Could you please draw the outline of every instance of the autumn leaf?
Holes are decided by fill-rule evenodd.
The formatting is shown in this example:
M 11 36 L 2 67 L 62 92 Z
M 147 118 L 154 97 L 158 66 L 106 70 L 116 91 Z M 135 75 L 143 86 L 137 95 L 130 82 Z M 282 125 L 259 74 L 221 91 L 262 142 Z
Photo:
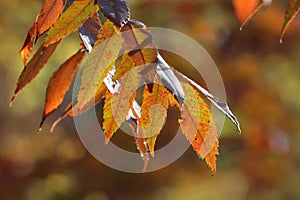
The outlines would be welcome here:
M 158 61 L 157 74 L 160 79 L 165 86 L 170 90 L 178 102 L 180 106 L 184 103 L 185 95 L 182 87 L 180 82 L 174 73 L 172 68 L 167 64 L 160 54 L 158 54 Z
M 64 7 L 63 1 L 61 0 L 45 0 L 45 2 L 39 15 L 37 22 L 37 36 L 39 37 L 53 25 L 59 16 L 62 12 Z
M 107 91 L 107 88 L 105 84 L 103 83 L 102 82 L 96 90 L 94 98 L 90 99 L 87 103 L 81 106 L 78 106 L 81 104 L 76 103 L 68 113 L 68 115 L 73 116 L 78 116 L 86 112 L 91 108 L 96 105 L 102 100 L 105 95 Z
M 146 27 L 140 28 L 136 28 L 130 23 L 129 23 L 123 27 L 121 31 L 122 31 L 122 36 L 124 40 L 125 46 L 125 50 L 128 51 L 131 58 L 135 65 L 136 66 L 142 66 L 141 71 L 142 77 L 143 77 L 151 92 L 151 86 L 154 80 L 156 74 L 157 64 L 157 59 L 158 51 L 156 45 L 154 44 L 152 36 L 150 32 Z
M 76 103 L 74 103 L 76 105 L 73 105 L 73 103 L 70 103 L 66 106 L 65 110 L 58 119 L 54 121 L 51 127 L 50 132 L 52 132 L 59 123 L 68 116 L 69 116 L 73 117 L 78 116 L 86 112 L 96 105 L 102 100 L 105 95 L 107 91 L 107 88 L 104 82 L 97 88 L 96 94 L 95 92 L 95 97 L 89 100 L 85 105 L 81 107 Z
M 94 1 L 90 0 L 75 0 L 67 9 L 57 20 L 51 28 L 49 29 L 48 34 L 45 40 L 45 46 L 47 46 L 57 41 L 62 39 L 68 35 L 75 31 L 90 17 L 96 12 L 98 8 L 95 4 L 94 6 Z
M 56 49 L 60 42 L 60 40 L 55 43 L 46 47 L 43 45 L 40 47 L 32 58 L 27 64 L 21 74 L 18 80 L 17 86 L 15 90 L 14 94 L 11 100 L 11 106 L 14 101 L 16 97 L 17 94 L 29 83 L 33 80 L 48 61 Z
M 99 7 L 104 15 L 106 17 L 116 24 L 117 26 L 121 27 L 125 25 L 129 19 L 130 17 L 130 13 L 129 9 L 125 0 L 97 0 Z
M 158 84 L 154 84 L 153 87 L 152 92 L 149 92 L 148 86 L 144 88 L 143 99 L 141 110 L 141 117 L 139 121 L 139 125 L 140 125 L 143 137 L 145 137 L 151 154 L 154 156 L 154 148 L 156 139 L 164 125 L 167 115 L 167 111 L 169 104 L 169 98 L 170 92 L 162 85 L 157 81 Z
M 36 39 L 37 35 L 36 26 L 37 28 L 37 23 L 36 20 L 28 32 L 27 36 L 21 49 L 20 52 L 19 52 L 22 58 L 24 65 L 25 66 L 30 55 L 31 54 L 33 45 Z
M 119 88 L 118 93 L 114 94 L 106 94 L 105 104 L 103 110 L 104 112 L 103 117 L 104 121 L 103 124 L 104 132 L 106 135 L 106 144 L 115 132 L 125 120 L 128 113 L 132 106 L 140 79 L 140 75 L 137 68 L 135 68 L 125 73 L 119 81 L 121 85 Z M 118 66 L 121 67 L 123 66 Z
M 98 37 L 97 37 L 101 27 L 101 22 L 100 20 L 97 12 L 95 12 L 91 17 L 87 19 L 84 23 L 78 30 L 80 37 L 88 53 L 90 53 Z
M 86 104 L 93 98 L 96 91 L 100 84 L 101 84 L 108 73 L 112 68 L 118 56 L 120 50 L 122 46 L 122 40 L 120 36 L 116 35 L 115 28 L 108 23 L 105 23 L 102 27 L 100 32 L 98 38 L 101 38 L 96 42 L 96 46 L 97 45 L 88 57 L 82 71 L 81 79 L 81 83 L 77 98 L 78 103 L 80 107 L 84 106 Z M 102 41 L 98 45 L 97 43 L 98 41 Z
M 47 116 L 57 109 L 59 105 L 63 102 L 64 97 L 70 86 L 74 76 L 83 59 L 85 55 L 85 51 L 81 49 L 78 52 L 71 57 L 64 63 L 62 64 L 58 70 L 54 72 L 48 83 L 46 95 L 45 107 L 44 108 L 43 117 L 40 126 L 40 130 L 41 128 L 43 123 Z
M 298 0 L 289 0 L 288 8 L 286 10 L 283 24 L 280 37 L 280 41 L 282 44 L 282 40 L 285 33 L 288 27 L 294 18 L 295 18 L 299 11 L 300 7 L 300 1 Z
M 240 28 L 242 31 L 242 29 L 247 22 L 265 5 L 270 5 L 272 0 L 233 0 L 233 3 L 235 10 L 236 15 L 241 23 L 242 23 Z
M 182 114 L 179 121 L 182 132 L 184 133 L 186 137 L 192 145 L 197 154 L 204 159 L 209 155 L 211 157 L 206 161 L 210 161 L 207 164 L 212 167 L 212 171 L 215 172 L 215 156 L 218 152 L 217 150 L 212 156 L 208 154 L 213 150 L 217 143 L 217 137 L 216 130 L 213 124 L 212 120 L 212 116 L 209 110 L 207 105 L 199 95 L 198 93 L 190 84 L 182 82 L 182 84 L 185 94 L 185 101 L 184 105 L 182 109 Z

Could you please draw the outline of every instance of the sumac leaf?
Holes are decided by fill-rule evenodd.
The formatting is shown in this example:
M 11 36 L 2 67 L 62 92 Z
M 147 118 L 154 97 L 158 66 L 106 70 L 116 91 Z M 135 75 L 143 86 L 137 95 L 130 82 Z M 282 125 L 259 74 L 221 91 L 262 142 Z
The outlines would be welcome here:
M 126 2 L 126 0 L 97 0 L 99 7 L 104 15 L 106 17 L 116 24 L 117 26 L 121 27 L 125 25 L 129 19 L 130 17 L 130 12 Z

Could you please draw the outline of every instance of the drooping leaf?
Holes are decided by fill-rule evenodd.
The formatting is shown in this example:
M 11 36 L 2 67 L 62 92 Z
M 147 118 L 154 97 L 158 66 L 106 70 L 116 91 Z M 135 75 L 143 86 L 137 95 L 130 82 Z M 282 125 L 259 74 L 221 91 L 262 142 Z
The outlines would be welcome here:
M 199 95 L 197 91 L 188 83 L 182 82 L 182 84 L 185 94 L 186 99 L 184 105 L 182 109 L 182 114 L 180 118 L 180 126 L 182 131 L 191 144 L 196 153 L 204 159 L 209 155 L 209 153 L 213 151 L 218 142 L 216 131 L 212 121 L 212 116 L 207 105 Z M 215 155 L 219 152 L 217 151 L 212 155 L 209 157 L 213 157 L 208 159 L 209 163 L 208 162 L 209 166 L 215 166 L 216 163 L 210 163 L 214 161 Z M 211 170 L 215 173 L 215 167 Z
M 141 69 L 141 74 L 149 88 L 151 93 L 151 86 L 153 82 L 154 84 L 154 79 L 156 74 L 157 64 L 157 59 L 158 51 L 156 45 L 154 44 L 152 36 L 150 32 L 146 27 L 140 28 L 135 28 L 130 22 L 122 28 L 122 35 L 125 45 L 125 49 L 130 53 L 128 53 L 137 68 L 138 66 L 142 67 Z
M 43 45 L 40 47 L 32 58 L 27 64 L 24 68 L 18 80 L 17 86 L 15 90 L 14 94 L 11 100 L 11 106 L 15 99 L 17 94 L 29 83 L 33 80 L 48 61 L 56 49 L 60 42 L 61 41 L 57 41 L 57 42 L 53 44 L 46 47 Z
M 282 43 L 282 40 L 285 33 L 288 27 L 292 21 L 298 13 L 300 8 L 300 0 L 289 0 L 288 8 L 286 10 L 284 20 L 282 27 L 280 38 L 280 42 Z
M 158 54 L 158 61 L 157 74 L 160 79 L 165 86 L 169 89 L 177 100 L 180 105 L 181 106 L 184 102 L 185 97 L 184 96 L 184 92 L 180 82 L 176 76 L 175 75 L 172 68 L 167 64 L 160 54 Z
M 70 86 L 74 76 L 83 59 L 85 55 L 85 51 L 81 49 L 78 52 L 71 57 L 64 63 L 62 64 L 58 70 L 54 72 L 48 83 L 48 87 L 47 88 L 45 105 L 44 109 L 43 116 L 40 127 L 40 129 L 42 125 L 47 116 L 57 109 L 59 105 L 63 102 L 64 97 L 68 90 Z
M 211 168 L 213 174 L 217 173 L 216 172 L 216 155 L 220 154 L 219 153 L 218 151 L 219 143 L 218 139 L 216 138 L 217 136 L 215 135 L 215 139 L 213 135 L 215 134 L 216 134 L 216 127 L 213 125 L 209 128 L 208 133 L 208 135 L 211 135 L 210 139 L 212 139 L 212 141 L 215 141 L 215 144 L 212 149 L 205 157 L 205 161 L 207 165 Z M 193 146 L 196 146 L 198 142 L 198 140 L 194 140 L 196 141 L 193 142 Z M 197 139 L 198 135 L 197 134 L 196 139 Z M 206 140 L 208 138 L 207 136 Z
M 118 56 L 120 50 L 122 46 L 122 41 L 121 37 L 116 34 L 114 26 L 110 26 L 110 23 L 105 23 L 102 27 L 98 37 L 99 38 L 96 43 L 97 45 L 91 53 L 87 59 L 82 72 L 81 79 L 81 83 L 77 98 L 78 104 L 81 108 L 91 100 L 89 99 L 93 99 L 96 91 L 99 86 L 103 81 L 109 72 L 112 68 Z
M 216 97 L 211 94 L 205 89 L 192 80 L 181 73 L 177 71 L 174 71 L 178 76 L 186 80 L 187 81 L 201 93 L 205 96 L 206 96 L 209 101 L 211 102 L 222 112 L 235 124 L 238 130 L 238 133 L 241 133 L 241 130 L 239 122 L 235 116 L 230 109 L 226 102 L 220 102 Z
M 53 25 L 59 16 L 62 12 L 64 7 L 63 1 L 61 0 L 45 0 L 45 2 L 39 15 L 37 22 L 37 36 L 39 37 Z
M 272 0 L 233 0 L 233 4 L 235 9 L 236 15 L 241 23 L 242 23 L 240 27 L 241 30 L 248 21 L 265 5 L 267 5 L 271 4 Z
M 78 30 L 80 37 L 88 53 L 90 53 L 97 39 L 97 36 L 100 30 L 101 26 L 101 22 L 100 20 L 97 12 L 95 12 L 91 17 L 87 19 L 84 23 Z
M 154 148 L 156 139 L 164 125 L 167 115 L 167 111 L 169 104 L 169 98 L 170 92 L 162 85 L 157 82 L 159 84 L 154 84 L 152 92 L 149 92 L 148 86 L 144 88 L 143 99 L 141 110 L 140 127 L 144 138 L 145 137 L 151 154 L 154 155 Z
M 75 31 L 90 17 L 94 14 L 98 7 L 95 5 L 93 0 L 75 0 L 67 9 L 57 20 L 51 28 L 49 29 L 48 34 L 45 40 L 45 45 L 47 46 L 57 41 L 62 39 L 68 35 Z
M 19 53 L 20 53 L 21 56 L 23 61 L 24 65 L 25 66 L 30 55 L 32 51 L 32 49 L 34 42 L 35 41 L 37 36 L 37 32 L 36 27 L 37 29 L 37 25 L 36 20 L 34 23 L 28 32 L 28 33 L 25 40 L 23 45 Z
M 117 26 L 121 27 L 125 25 L 129 19 L 130 17 L 130 12 L 126 2 L 126 0 L 97 0 L 99 7 L 104 15 L 106 17 L 116 24 Z
M 140 75 L 137 68 L 135 68 L 125 73 L 119 81 L 121 85 L 119 88 L 118 93 L 114 94 L 106 94 L 105 104 L 103 110 L 104 114 L 103 115 L 104 122 L 103 123 L 104 132 L 106 135 L 106 144 L 115 132 L 125 120 L 128 113 L 132 106 L 140 79 Z

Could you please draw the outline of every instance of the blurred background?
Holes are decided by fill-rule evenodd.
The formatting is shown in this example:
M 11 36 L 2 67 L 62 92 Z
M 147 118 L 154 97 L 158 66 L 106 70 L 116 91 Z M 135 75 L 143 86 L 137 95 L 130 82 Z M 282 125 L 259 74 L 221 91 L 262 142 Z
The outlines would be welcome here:
M 18 97 L 11 109 L 8 105 L 13 92 L 18 78 L 23 68 L 19 52 L 27 33 L 42 5 L 42 0 L 9 0 L 0 0 L 1 13 L 0 22 L 0 86 L 0 199 L 81 199 L 88 200 L 131 199 L 231 199 L 300 199 L 299 183 L 300 179 L 300 101 L 298 89 L 300 85 L 300 22 L 298 17 L 289 27 L 283 44 L 279 44 L 279 36 L 287 1 L 274 1 L 270 7 L 262 10 L 247 24 L 243 31 L 239 31 L 239 23 L 234 14 L 232 2 L 227 0 L 191 0 L 129 0 L 132 17 L 148 25 L 173 29 L 186 34 L 201 43 L 217 64 L 224 81 L 229 105 L 240 121 L 242 128 L 242 135 L 238 135 L 235 127 L 227 119 L 220 138 L 220 154 L 217 161 L 217 173 L 212 177 L 210 170 L 202 160 L 198 158 L 191 148 L 178 160 L 169 166 L 159 171 L 143 174 L 130 174 L 117 171 L 104 166 L 89 154 L 81 143 L 74 127 L 73 120 L 69 118 L 62 122 L 53 133 L 48 132 L 51 124 L 61 113 L 62 109 L 47 120 L 42 132 L 37 134 L 38 127 L 42 114 L 47 82 L 54 70 L 80 47 L 77 33 L 66 39 L 56 52 L 53 58 L 34 81 L 25 88 Z M 169 64 L 197 81 L 196 76 L 179 60 Z M 122 144 L 135 147 L 133 140 Z M 122 138 L 122 134 L 116 134 L 114 138 Z M 162 141 L 169 139 L 161 137 Z

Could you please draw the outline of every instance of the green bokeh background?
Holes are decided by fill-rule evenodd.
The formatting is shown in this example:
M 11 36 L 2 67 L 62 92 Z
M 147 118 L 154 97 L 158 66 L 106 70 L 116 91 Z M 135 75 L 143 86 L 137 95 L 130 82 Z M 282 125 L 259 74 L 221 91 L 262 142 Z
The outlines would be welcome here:
M 206 0 L 185 1 L 181 0 L 128 0 L 131 10 L 132 18 L 138 19 L 149 26 L 170 28 L 186 34 L 201 43 L 215 61 L 222 75 L 227 93 L 228 103 L 241 122 L 243 133 L 239 136 L 235 128 L 228 119 L 220 137 L 220 154 L 217 161 L 217 174 L 213 177 L 208 167 L 190 149 L 176 162 L 159 171 L 143 174 L 129 174 L 113 170 L 101 164 L 87 152 L 78 137 L 72 119 L 66 119 L 52 134 L 48 131 L 52 121 L 57 117 L 62 110 L 46 121 L 45 127 L 41 134 L 36 134 L 42 113 L 46 86 L 51 73 L 70 56 L 78 50 L 80 41 L 76 33 L 65 39 L 56 52 L 53 58 L 34 81 L 28 85 L 18 97 L 13 107 L 9 109 L 9 101 L 14 90 L 17 79 L 23 68 L 21 59 L 18 53 L 25 37 L 43 2 L 39 0 L 0 0 L 1 13 L 0 22 L 0 86 L 0 199 L 82 199 L 86 200 L 129 199 L 231 199 L 300 199 L 299 182 L 300 184 L 300 101 L 298 89 L 300 85 L 300 39 L 300 22 L 298 18 L 293 22 L 285 37 L 284 44 L 279 44 L 279 36 L 287 1 L 274 1 L 272 6 L 258 13 L 245 28 L 243 32 L 239 31 L 239 23 L 236 19 L 231 1 L 223 0 L 210 1 Z M 180 61 L 173 60 L 172 66 L 197 80 L 189 68 L 183 65 Z M 128 143 L 122 145 L 135 145 L 133 141 Z M 113 136 L 122 138 L 121 134 Z

